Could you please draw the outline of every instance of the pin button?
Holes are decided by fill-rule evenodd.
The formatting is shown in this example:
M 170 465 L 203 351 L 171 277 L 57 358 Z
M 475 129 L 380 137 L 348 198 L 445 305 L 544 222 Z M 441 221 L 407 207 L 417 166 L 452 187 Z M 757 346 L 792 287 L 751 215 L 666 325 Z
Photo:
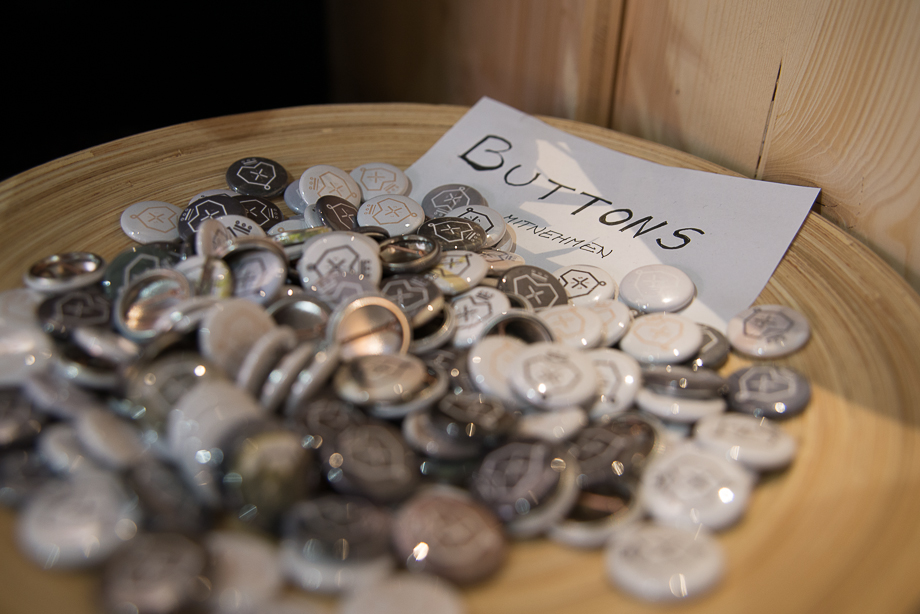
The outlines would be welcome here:
M 340 398 L 329 390 L 327 390 L 314 397 L 309 397 L 293 405 L 289 403 L 285 406 L 286 424 L 303 435 L 302 444 L 320 452 L 321 459 L 325 460 L 335 438 L 340 433 L 350 427 L 367 423 L 368 419 L 364 413 Z
M 190 199 L 187 206 L 199 200 L 215 196 L 226 196 L 232 198 L 238 197 L 238 193 L 230 189 L 222 188 L 217 189 L 212 189 L 201 191 Z
M 517 420 L 515 427 L 515 437 L 523 439 L 534 439 L 554 443 L 559 443 L 576 436 L 589 424 L 589 419 L 585 410 L 579 407 L 569 407 L 548 412 L 536 413 L 526 413 Z
M 13 444 L 29 441 L 40 433 L 45 422 L 45 417 L 34 411 L 31 404 L 18 388 L 0 388 L 0 448 L 6 448 Z
M 478 254 L 463 250 L 455 250 L 442 254 L 438 263 L 428 274 L 441 291 L 446 295 L 453 296 L 467 291 L 476 286 L 485 278 L 488 271 L 488 266 Z
M 52 341 L 39 327 L 6 325 L 0 327 L 0 386 L 19 386 L 33 374 L 37 374 L 45 370 L 49 365 L 55 351 Z
M 731 346 L 728 340 L 721 332 L 710 326 L 703 324 L 699 324 L 703 335 L 703 343 L 696 356 L 691 362 L 692 368 L 697 369 L 702 368 L 717 369 L 723 365 L 726 361 L 730 352 Z
M 397 167 L 387 163 L 376 162 L 362 164 L 356 167 L 351 171 L 350 175 L 357 183 L 361 189 L 363 202 L 378 196 L 391 194 L 396 195 L 408 195 L 411 188 L 411 182 L 405 173 Z
M 122 335 L 134 341 L 142 341 L 150 339 L 159 332 L 155 326 L 159 317 L 179 303 L 192 297 L 192 290 L 188 281 L 182 274 L 171 269 L 152 269 L 134 278 L 125 286 L 116 299 L 113 318 L 116 327 Z
M 304 250 L 297 267 L 304 287 L 310 286 L 320 278 L 334 271 L 348 271 L 366 276 L 376 285 L 382 277 L 382 269 L 379 257 L 379 246 L 373 241 L 357 233 L 338 231 L 334 231 L 313 237 L 304 244 Z
M 250 237 L 255 238 L 262 238 L 267 236 L 266 232 L 255 222 L 244 215 L 237 215 L 231 214 L 216 218 L 220 223 L 224 225 L 231 234 L 236 238 L 246 238 Z
M 147 447 L 142 440 L 140 433 L 135 426 L 108 411 L 99 409 L 85 412 L 78 417 L 75 423 L 75 432 L 81 444 L 93 458 L 103 465 L 115 470 L 125 470 L 137 464 L 145 455 Z
M 597 376 L 594 366 L 589 358 L 577 350 L 561 344 L 543 342 L 528 345 L 521 349 L 508 367 L 508 379 L 513 393 L 526 402 L 545 410 L 561 409 L 573 406 L 580 406 L 595 398 L 597 387 Z
M 577 479 L 579 487 L 584 490 L 594 491 L 615 485 L 634 482 L 640 478 L 648 462 L 657 455 L 662 447 L 662 437 L 660 423 L 637 412 L 632 412 L 613 417 L 605 423 L 594 424 L 581 431 L 574 439 L 568 451 L 579 461 L 580 472 Z
M 487 454 L 477 470 L 470 484 L 471 493 L 495 512 L 504 523 L 507 533 L 514 537 L 530 537 L 543 533 L 567 514 L 577 499 L 578 489 L 575 479 L 579 471 L 576 460 L 568 454 L 545 442 L 511 442 Z
M 316 348 L 316 344 L 311 342 L 305 342 L 296 347 L 283 357 L 272 369 L 262 386 L 259 398 L 260 403 L 267 413 L 271 414 L 275 413 L 284 401 L 290 391 L 292 385 L 301 371 L 312 361 Z
M 695 426 L 694 431 L 696 441 L 707 450 L 734 460 L 755 471 L 770 471 L 782 469 L 791 463 L 796 454 L 796 443 L 792 437 L 768 420 L 743 414 L 727 413 L 702 418 Z
M 340 366 L 334 377 L 334 386 L 340 397 L 357 405 L 371 405 L 377 403 L 391 403 L 409 400 L 424 385 L 426 377 L 425 364 L 413 355 L 367 355 L 357 357 L 349 362 Z
M 497 397 L 509 407 L 515 407 L 521 404 L 513 393 L 507 375 L 507 368 L 527 346 L 524 342 L 513 336 L 496 335 L 481 338 L 471 349 L 467 358 L 467 367 L 471 379 L 478 390 Z
M 597 397 L 589 412 L 593 420 L 621 413 L 631 407 L 642 384 L 642 373 L 640 365 L 635 359 L 624 352 L 609 348 L 603 348 L 590 351 L 586 354 L 592 362 L 598 377 L 598 388 Z
M 451 438 L 479 442 L 493 441 L 497 438 L 508 435 L 513 427 L 516 420 L 514 415 L 506 410 L 504 405 L 498 397 L 466 391 L 466 392 L 448 394 L 441 399 L 431 413 L 432 424 Z
M 119 294 L 121 288 L 140 275 L 151 269 L 166 269 L 171 268 L 178 262 L 179 258 L 176 254 L 164 250 L 155 245 L 143 245 L 130 248 L 120 253 L 106 266 L 102 280 L 102 286 L 107 296 L 113 299 Z
M 348 361 L 358 356 L 385 354 L 405 354 L 408 350 L 411 339 L 411 331 L 407 318 L 400 308 L 388 299 L 377 296 L 363 296 L 339 305 L 330 317 L 330 323 L 327 328 L 326 339 L 329 344 L 336 344 L 341 348 L 340 353 L 342 360 Z
M 266 232 L 275 225 L 281 222 L 283 218 L 280 208 L 269 200 L 256 196 L 236 196 L 237 200 L 242 204 L 245 210 L 245 217 L 254 222 Z
M 125 209 L 120 218 L 120 224 L 122 229 L 128 237 L 139 243 L 147 243 L 157 241 L 165 241 L 170 242 L 179 240 L 178 219 L 182 211 L 180 207 L 161 201 L 143 201 L 131 205 Z
M 447 216 L 450 211 L 459 207 L 472 206 L 487 206 L 486 201 L 478 191 L 471 187 L 461 184 L 446 184 L 435 188 L 428 192 L 421 202 L 425 215 L 430 218 L 437 218 Z
M 420 493 L 402 505 L 396 513 L 393 524 L 393 543 L 400 560 L 404 560 L 411 571 L 423 571 L 443 577 L 457 584 L 469 584 L 488 578 L 503 564 L 508 549 L 500 523 L 491 511 L 474 501 L 463 491 L 443 487 Z
M 516 248 L 516 233 L 511 225 L 506 224 L 505 232 L 501 239 L 494 247 L 494 249 L 511 253 L 515 252 Z
M 230 377 L 235 378 L 246 356 L 258 339 L 276 325 L 273 319 L 261 306 L 243 299 L 229 299 L 214 306 L 207 314 L 198 333 L 199 345 L 204 356 L 222 368 Z
M 672 394 L 659 394 L 647 388 L 638 391 L 635 402 L 640 408 L 661 419 L 671 422 L 692 423 L 703 417 L 723 413 L 728 405 L 723 397 L 705 398 L 679 397 Z
M 224 260 L 230 268 L 233 285 L 233 295 L 263 305 L 271 304 L 279 296 L 287 278 L 288 270 L 288 260 L 283 250 L 276 242 L 266 239 L 252 238 L 236 240 L 218 249 L 214 255 Z
M 0 292 L 0 327 L 5 327 L 9 325 L 21 325 L 39 328 L 40 324 L 37 314 L 38 307 L 47 297 L 40 293 L 24 287 Z
M 507 312 L 511 309 L 511 303 L 504 293 L 496 289 L 485 287 L 476 287 L 454 298 L 451 303 L 457 320 L 457 326 L 453 341 L 455 347 L 468 347 L 474 344 L 481 336 L 487 322 L 497 315 Z
M 426 411 L 408 413 L 402 421 L 402 433 L 406 444 L 427 459 L 435 459 L 447 462 L 459 462 L 477 459 L 482 451 L 481 446 L 474 442 L 455 439 L 448 436 L 442 431 L 433 425 L 431 415 Z
M 204 549 L 187 538 L 177 534 L 140 534 L 110 559 L 104 569 L 102 583 L 102 598 L 107 611 L 133 610 L 140 613 L 178 611 L 200 599 L 207 589 L 199 578 L 205 573 L 206 557 Z
M 301 195 L 299 187 L 299 180 L 296 180 L 287 185 L 283 196 L 285 203 L 295 213 L 303 215 L 304 212 L 308 205 L 308 204 Z
M 616 298 L 617 284 L 611 275 L 601 268 L 589 265 L 569 265 L 556 270 L 553 274 L 561 282 L 573 304 L 589 306 L 604 300 L 611 300 Z
M 25 554 L 43 568 L 69 569 L 92 566 L 106 559 L 122 544 L 135 536 L 139 517 L 135 507 L 115 481 L 101 474 L 89 474 L 70 481 L 52 481 L 45 484 L 25 506 L 17 520 L 17 541 Z
M 237 613 L 263 611 L 265 606 L 282 592 L 283 583 L 277 546 L 268 540 L 250 533 L 223 530 L 210 532 L 204 539 L 204 546 L 208 554 L 211 585 L 210 597 L 206 604 L 207 609 L 214 611 L 226 611 L 226 605 L 231 603 Z
M 31 289 L 46 293 L 59 293 L 93 285 L 102 279 L 106 264 L 100 256 L 86 252 L 70 252 L 46 257 L 33 264 L 23 278 L 24 283 Z
M 639 317 L 634 320 L 629 330 L 620 341 L 620 348 L 642 363 L 663 364 L 681 363 L 690 360 L 697 352 L 703 341 L 702 333 L 698 325 L 685 317 L 668 313 L 657 313 Z
M 339 434 L 333 446 L 334 451 L 324 465 L 327 479 L 333 489 L 340 493 L 361 495 L 382 503 L 395 502 L 403 499 L 414 490 L 420 477 L 417 460 L 414 454 L 406 445 L 399 432 L 392 427 L 381 424 L 365 424 L 348 429 Z
M 655 264 L 643 266 L 633 270 L 624 277 L 620 284 L 620 300 L 630 307 L 640 312 L 671 312 L 678 311 L 690 304 L 696 294 L 696 288 L 689 276 L 678 268 L 666 265 Z
M 319 198 L 315 206 L 316 212 L 325 225 L 335 230 L 342 231 L 353 231 L 358 224 L 357 220 L 358 208 L 348 200 L 334 195 L 326 195 Z
M 302 406 L 308 403 L 313 403 L 315 398 L 322 390 L 339 364 L 340 346 L 321 341 L 317 345 L 317 349 L 314 354 L 313 359 L 306 368 L 302 369 L 293 382 L 285 403 L 284 413 L 290 416 L 296 414 Z
M 261 418 L 265 412 L 250 395 L 244 393 L 230 381 L 213 379 L 199 382 L 181 397 L 169 414 L 165 432 L 169 456 L 177 465 L 199 501 L 208 506 L 217 507 L 221 504 L 220 485 L 217 480 L 217 471 L 226 453 L 222 446 L 229 435 L 243 424 Z
M 231 432 L 219 447 L 224 451 L 219 471 L 224 507 L 244 523 L 266 529 L 275 527 L 283 512 L 294 503 L 309 497 L 318 481 L 318 474 L 312 450 L 304 447 L 300 435 L 289 430 L 274 419 L 248 421 Z
M 417 275 L 395 275 L 384 279 L 381 284 L 380 290 L 383 295 L 391 300 L 404 311 L 412 328 L 416 328 L 434 319 L 445 303 L 443 294 L 433 281 L 423 276 Z
M 380 258 L 384 271 L 391 274 L 406 273 L 419 273 L 432 268 L 439 262 L 441 255 L 441 249 L 440 244 L 432 239 L 418 235 L 403 235 L 397 237 L 389 238 L 380 243 Z
M 215 251 L 222 248 L 233 241 L 235 237 L 225 225 L 216 219 L 210 218 L 202 222 L 194 235 L 195 252 L 197 255 L 206 257 L 213 255 Z
M 484 245 L 486 238 L 486 234 L 482 227 L 472 221 L 460 218 L 450 217 L 441 217 L 425 221 L 418 229 L 418 234 L 434 239 L 440 244 L 442 251 L 463 250 L 477 253 Z
M 349 271 L 333 271 L 318 279 L 308 287 L 304 288 L 305 293 L 326 304 L 330 309 L 334 309 L 339 305 L 361 296 L 379 294 L 378 286 L 367 276 Z
M 211 518 L 210 511 L 200 504 L 173 465 L 149 458 L 129 470 L 126 476 L 126 484 L 137 497 L 144 515 L 144 529 L 155 532 L 175 532 L 190 535 L 200 534 L 210 526 Z
M 301 341 L 320 340 L 327 332 L 327 327 L 330 317 L 330 308 L 323 303 L 301 292 L 290 296 L 284 296 L 267 307 L 266 312 L 280 325 L 286 325 L 295 331 L 296 338 Z
M 489 265 L 489 276 L 499 277 L 509 269 L 526 263 L 524 258 L 517 254 L 492 248 L 488 248 L 480 251 L 479 253 L 486 261 Z
M 303 219 L 291 218 L 277 223 L 267 230 L 267 235 L 270 237 L 274 237 L 286 233 L 300 231 L 306 229 L 307 227 Z
M 361 189 L 352 177 L 344 171 L 334 166 L 328 165 L 316 165 L 305 170 L 299 181 L 299 191 L 305 202 L 309 204 L 316 204 L 320 197 L 327 195 L 333 195 L 346 200 L 357 208 L 361 202 Z
M 366 201 L 358 208 L 356 220 L 360 226 L 374 226 L 383 228 L 391 237 L 400 235 L 413 233 L 420 228 L 425 220 L 425 215 L 420 204 L 408 197 L 395 194 L 388 194 L 374 197 Z
M 486 206 L 478 205 L 466 205 L 453 209 L 448 212 L 446 217 L 450 217 L 469 220 L 480 226 L 485 233 L 485 239 L 483 243 L 483 248 L 490 248 L 496 245 L 503 238 L 506 227 L 506 223 L 499 212 Z
M 230 165 L 225 176 L 228 186 L 234 191 L 244 195 L 270 198 L 282 193 L 287 183 L 288 173 L 279 163 L 269 159 L 257 157 L 249 157 L 237 161 Z
M 649 514 L 657 521 L 664 524 L 693 530 L 700 525 L 710 530 L 720 530 L 729 527 L 740 519 L 747 507 L 755 479 L 753 474 L 736 462 L 704 451 L 691 444 L 683 444 L 662 455 L 649 465 L 642 478 L 642 499 Z
M 627 529 L 640 519 L 642 512 L 629 485 L 625 483 L 581 492 L 576 503 L 565 519 L 550 528 L 547 536 L 554 541 L 578 548 L 590 549 L 601 548 L 616 535 Z
M 727 336 L 733 348 L 744 354 L 759 358 L 769 358 L 785 356 L 798 350 L 806 344 L 810 336 L 810 326 L 804 316 L 790 307 L 779 305 L 756 305 L 742 312 L 728 322 Z
M 182 395 L 196 385 L 198 381 L 209 379 L 222 379 L 224 376 L 214 364 L 206 360 L 196 352 L 177 350 L 152 360 L 139 362 L 129 368 L 126 373 L 126 397 L 136 405 L 145 408 L 136 419 L 143 429 L 161 433 L 165 430 L 166 416 Z
M 750 414 L 758 418 L 763 417 L 777 419 L 790 417 L 802 413 L 811 398 L 811 387 L 807 379 L 795 370 L 785 367 L 765 365 L 755 365 L 735 372 L 728 378 L 729 392 L 728 398 L 732 409 Z
M 542 310 L 539 314 L 540 318 L 545 321 L 552 331 L 554 337 L 558 342 L 577 349 L 589 349 L 599 346 L 603 339 L 604 330 L 601 318 L 593 311 L 584 306 L 572 305 L 559 305 Z
M 42 323 L 42 328 L 48 333 L 60 337 L 67 337 L 75 328 L 90 326 L 110 326 L 112 319 L 112 306 L 110 301 L 97 286 L 84 289 L 77 289 L 48 298 L 39 306 L 38 315 Z M 4 340 L 11 341 L 14 335 L 12 329 L 9 335 L 4 335 Z
M 388 510 L 363 498 L 332 494 L 328 494 L 309 500 L 296 503 L 283 515 L 281 529 L 284 546 L 307 560 L 326 562 L 351 563 L 376 559 L 389 553 L 392 518 Z
M 685 398 L 705 399 L 725 395 L 728 391 L 727 381 L 713 370 L 704 368 L 694 369 L 687 367 L 667 365 L 669 366 L 651 366 L 646 368 L 643 373 L 643 380 L 646 387 L 656 393 Z
M 205 219 L 216 218 L 231 215 L 236 215 L 245 218 L 245 209 L 235 196 L 218 195 L 208 196 L 195 201 L 183 210 L 179 217 L 178 228 L 179 236 L 183 239 L 190 237 Z
M 548 272 L 538 267 L 527 265 L 523 265 L 509 269 L 503 275 L 497 287 L 500 290 L 520 295 L 529 301 L 538 312 L 543 309 L 554 306 L 568 304 L 568 297 L 566 291 L 558 279 Z
M 686 598 L 694 598 L 711 590 L 724 576 L 724 556 L 718 543 L 705 532 L 692 531 L 643 523 L 629 528 L 608 543 L 605 554 L 605 564 L 610 580 L 619 588 L 642 599 L 653 601 L 674 601 Z
M 432 320 L 418 327 L 413 328 L 411 332 L 412 339 L 408 350 L 414 354 L 422 354 L 434 351 L 448 343 L 454 336 L 457 322 L 453 308 L 449 303 L 445 303 Z

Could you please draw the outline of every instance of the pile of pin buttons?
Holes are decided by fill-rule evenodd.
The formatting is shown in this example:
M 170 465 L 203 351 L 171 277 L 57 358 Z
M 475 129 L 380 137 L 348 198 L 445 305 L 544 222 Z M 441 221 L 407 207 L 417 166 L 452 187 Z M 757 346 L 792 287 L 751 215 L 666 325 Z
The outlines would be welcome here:
M 269 160 L 249 157 L 227 171 L 229 188 L 196 195 L 185 209 L 152 200 L 127 207 L 121 225 L 139 244 L 106 263 L 90 253 L 59 254 L 37 262 L 24 277 L 27 288 L 0 293 L 0 444 L 0 499 L 20 510 L 16 537 L 24 553 L 47 569 L 103 565 L 104 605 L 111 611 L 168 612 L 199 602 L 216 611 L 262 611 L 277 607 L 285 581 L 314 592 L 345 594 L 343 612 L 364 612 L 393 598 L 403 612 L 413 604 L 460 612 L 453 586 L 483 581 L 503 564 L 507 539 L 544 535 L 575 547 L 604 548 L 612 583 L 648 600 L 696 596 L 716 584 L 725 569 L 719 543 L 709 535 L 739 521 L 759 472 L 780 470 L 794 459 L 796 443 L 770 420 L 801 413 L 810 398 L 809 383 L 793 370 L 761 361 L 724 379 L 717 372 L 731 349 L 761 360 L 789 354 L 808 341 L 808 323 L 788 307 L 757 305 L 731 321 L 726 336 L 675 313 L 693 301 L 696 289 L 685 273 L 663 264 L 636 269 L 618 284 L 599 267 L 570 265 L 549 274 L 514 255 L 514 233 L 471 186 L 449 185 L 433 189 L 420 204 L 410 199 L 407 176 L 388 163 L 365 164 L 348 173 L 331 166 L 313 166 L 287 188 L 284 168 Z M 270 199 L 282 192 L 295 216 L 287 219 Z

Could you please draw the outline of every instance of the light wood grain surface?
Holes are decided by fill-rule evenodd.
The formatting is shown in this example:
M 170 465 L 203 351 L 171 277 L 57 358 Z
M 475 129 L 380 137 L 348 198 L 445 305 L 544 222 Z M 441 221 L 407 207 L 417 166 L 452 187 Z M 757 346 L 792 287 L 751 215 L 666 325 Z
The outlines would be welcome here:
M 802 352 L 781 361 L 808 374 L 814 387 L 814 399 L 804 414 L 781 425 L 800 442 L 800 455 L 789 470 L 761 481 L 744 521 L 717 536 L 727 553 L 728 573 L 722 586 L 711 595 L 678 606 L 679 612 L 914 612 L 920 603 L 920 438 L 920 352 L 920 297 L 875 254 L 821 217 L 811 215 L 758 301 L 791 305 L 806 315 L 813 326 L 813 338 Z M 131 243 L 119 229 L 119 213 L 132 202 L 156 198 L 182 205 L 199 190 L 222 187 L 225 168 L 240 157 L 257 154 L 278 160 L 295 176 L 312 164 L 329 163 L 348 169 L 367 161 L 387 161 L 405 169 L 462 115 L 463 108 L 400 104 L 304 107 L 207 120 L 159 130 L 90 149 L 28 171 L 0 184 L 0 214 L 5 238 L 0 245 L 0 290 L 16 286 L 24 269 L 37 257 L 60 251 L 89 249 L 109 258 Z M 658 609 L 618 593 L 606 581 L 600 553 L 575 551 L 540 539 L 514 545 L 508 564 L 494 579 L 463 592 L 470 611 L 530 614 L 545 612 L 646 612 Z M 93 612 L 96 575 L 42 572 L 21 557 L 12 543 L 13 515 L 2 511 L 0 521 L 0 612 Z M 548 123 L 606 146 L 664 164 L 728 173 L 713 164 L 675 150 L 593 126 L 551 118 Z M 723 370 L 730 372 L 746 362 L 734 357 Z
M 328 3 L 332 84 L 334 100 L 361 101 L 411 101 L 471 105 L 485 94 L 528 112 L 563 117 L 605 126 L 609 119 L 618 48 L 622 0 L 404 0 L 383 3 L 370 0 Z
M 627 2 L 610 127 L 701 156 L 749 176 L 774 181 L 822 187 L 821 212 L 872 247 L 914 286 L 920 290 L 920 57 L 920 4 L 911 0 L 874 1 L 852 0 L 767 0 L 759 3 L 719 0 Z

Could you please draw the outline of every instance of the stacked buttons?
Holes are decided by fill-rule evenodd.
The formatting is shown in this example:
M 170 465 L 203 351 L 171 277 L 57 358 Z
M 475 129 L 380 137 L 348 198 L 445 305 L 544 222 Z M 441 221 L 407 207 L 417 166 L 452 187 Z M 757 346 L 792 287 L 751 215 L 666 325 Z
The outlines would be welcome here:
M 150 602 L 156 592 L 171 611 L 234 600 L 250 610 L 271 609 L 285 579 L 307 591 L 350 594 L 344 609 L 357 608 L 389 582 L 395 599 L 403 586 L 453 608 L 454 593 L 400 579 L 397 568 L 428 572 L 458 586 L 480 582 L 501 568 L 509 540 L 546 536 L 577 548 L 604 548 L 611 583 L 644 599 L 690 598 L 715 586 L 725 569 L 716 533 L 741 519 L 758 473 L 781 470 L 793 462 L 798 445 L 773 419 L 795 416 L 806 408 L 811 392 L 807 379 L 775 359 L 803 347 L 810 333 L 803 317 L 785 306 L 756 306 L 734 318 L 725 336 L 678 313 L 695 299 L 691 277 L 671 266 L 642 267 L 617 280 L 595 266 L 576 262 L 550 273 L 514 254 L 515 234 L 473 186 L 446 184 L 413 201 L 405 173 L 388 163 L 370 162 L 348 172 L 331 165 L 311 165 L 292 184 L 280 163 L 251 155 L 232 164 L 225 175 L 229 190 L 206 190 L 193 196 L 185 210 L 153 198 L 127 207 L 121 225 L 139 244 L 107 262 L 87 251 L 42 258 L 23 277 L 30 289 L 0 294 L 2 345 L 0 407 L 6 452 L 34 444 L 37 453 L 0 459 L 4 501 L 22 506 L 17 539 L 24 552 L 45 566 L 69 568 L 108 561 L 103 600 L 113 608 Z M 716 372 L 731 351 L 758 362 L 725 377 Z M 229 518 L 278 541 L 208 528 Z M 145 558 L 175 561 L 143 573 Z M 24 335 L 33 361 L 21 360 Z

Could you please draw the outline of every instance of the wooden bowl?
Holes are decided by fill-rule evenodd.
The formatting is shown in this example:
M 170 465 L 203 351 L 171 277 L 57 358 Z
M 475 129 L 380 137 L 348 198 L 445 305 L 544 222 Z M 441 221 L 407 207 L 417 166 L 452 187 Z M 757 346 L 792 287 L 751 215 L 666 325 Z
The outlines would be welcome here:
M 676 606 L 693 612 L 900 612 L 920 607 L 920 439 L 920 297 L 868 248 L 812 213 L 757 302 L 786 304 L 802 312 L 812 323 L 813 337 L 804 350 L 779 362 L 804 372 L 813 384 L 813 400 L 805 413 L 782 424 L 800 443 L 800 454 L 790 469 L 763 479 L 742 522 L 717 536 L 727 553 L 728 573 L 722 585 L 710 595 Z M 67 156 L 23 173 L 0 184 L 0 219 L 2 223 L 0 290 L 19 286 L 23 271 L 40 256 L 74 250 L 93 251 L 109 259 L 131 243 L 118 226 L 122 209 L 137 201 L 156 199 L 184 206 L 197 191 L 223 187 L 227 165 L 245 156 L 264 156 L 279 161 L 296 177 L 308 166 L 325 162 L 348 170 L 365 161 L 385 161 L 406 169 L 464 114 L 465 108 L 403 104 L 375 104 L 291 108 L 199 121 L 137 135 Z M 617 592 L 607 581 L 601 553 L 574 550 L 539 539 L 514 544 L 506 567 L 493 579 L 463 591 L 470 611 L 533 614 L 540 612 L 642 612 L 660 609 Z M 95 573 L 44 572 L 19 554 L 13 542 L 14 513 L 3 510 L 0 515 L 0 610 L 11 612 L 95 612 L 98 579 Z M 558 119 L 544 118 L 551 125 L 619 151 L 664 164 L 729 174 L 728 170 L 684 153 L 601 128 Z M 734 356 L 722 371 L 728 373 L 747 363 Z

